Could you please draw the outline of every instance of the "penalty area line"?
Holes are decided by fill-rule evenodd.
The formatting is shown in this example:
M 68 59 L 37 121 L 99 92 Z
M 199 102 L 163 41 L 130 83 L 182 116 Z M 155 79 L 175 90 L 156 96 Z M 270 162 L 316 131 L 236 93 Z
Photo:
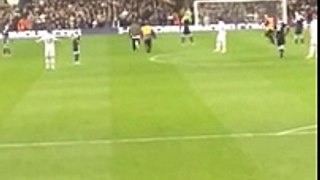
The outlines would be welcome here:
M 82 140 L 60 141 L 34 142 L 22 142 L 4 143 L 0 143 L 0 149 L 28 148 L 51 147 L 61 147 L 65 146 L 66 147 L 84 145 L 100 145 L 123 144 L 131 144 L 154 143 L 160 142 L 189 141 L 203 140 L 226 139 L 243 139 L 248 138 L 271 137 L 278 137 L 297 136 L 316 135 L 318 132 L 295 132 L 287 133 L 275 132 L 277 133 L 271 132 L 273 133 L 243 133 L 221 134 L 196 135 L 184 136 L 166 136 L 152 137 L 136 138 L 114 139 L 108 139 L 86 140 Z

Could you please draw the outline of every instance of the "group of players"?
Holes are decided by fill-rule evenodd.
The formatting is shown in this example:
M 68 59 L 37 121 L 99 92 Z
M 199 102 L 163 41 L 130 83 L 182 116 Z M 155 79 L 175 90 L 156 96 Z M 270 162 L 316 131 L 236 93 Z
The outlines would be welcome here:
M 156 39 L 156 34 L 151 25 L 147 21 L 143 22 L 134 21 L 129 28 L 129 35 L 131 39 L 133 51 L 138 51 L 141 44 L 141 40 L 143 41 L 146 52 L 151 53 L 152 49 L 153 39 Z M 265 27 L 266 29 L 265 34 L 272 44 L 277 46 L 280 58 L 284 58 L 286 39 L 286 35 L 288 34 L 289 30 L 288 26 L 282 21 L 265 15 Z M 36 42 L 44 42 L 45 64 L 45 68 L 49 70 L 55 69 L 55 42 L 59 41 L 53 33 L 52 30 L 48 30 L 45 34 L 40 37 Z M 222 18 L 218 18 L 219 20 L 215 30 L 217 31 L 216 45 L 214 52 L 227 53 L 227 28 Z M 186 13 L 181 20 L 180 32 L 181 30 L 181 43 L 185 44 L 187 38 L 193 46 L 194 40 L 190 27 L 192 19 L 191 18 L 191 14 Z M 309 26 L 311 38 L 310 45 L 310 49 L 307 58 L 317 58 L 317 16 L 315 13 Z M 300 43 L 304 43 L 303 31 L 304 27 L 304 18 L 298 13 L 296 13 L 295 26 L 295 34 L 294 39 L 296 44 Z M 73 57 L 75 64 L 80 64 L 80 34 L 74 32 L 71 37 L 72 41 Z M 11 50 L 9 46 L 9 24 L 6 24 L 2 32 L 3 38 L 3 55 L 7 56 L 11 54 Z
M 52 30 L 48 30 L 47 32 L 40 37 L 41 38 L 35 41 L 38 43 L 43 42 L 44 44 L 45 64 L 45 68 L 48 70 L 54 70 L 56 61 L 55 58 L 56 53 L 55 52 L 55 42 L 60 40 L 54 35 Z M 76 32 L 75 32 L 71 34 L 72 43 L 73 57 L 73 59 L 75 64 L 78 65 L 80 64 L 80 34 Z
M 281 59 L 284 58 L 285 51 L 286 37 L 289 31 L 289 27 L 286 23 L 279 19 L 265 15 L 265 36 L 269 39 L 271 44 L 275 45 L 278 49 L 279 55 Z M 146 25 L 144 23 L 141 28 L 138 23 L 134 22 L 129 29 L 129 35 L 132 39 L 132 46 L 134 51 L 138 51 L 137 50 L 140 44 L 140 39 L 143 39 L 147 52 L 150 53 L 152 45 L 152 39 L 156 37 L 154 32 L 151 26 L 147 25 L 148 29 L 147 34 L 145 30 Z M 218 23 L 216 27 L 215 31 L 217 31 L 216 43 L 216 47 L 213 52 L 227 53 L 227 29 L 225 24 L 222 18 L 218 18 Z M 307 57 L 309 59 L 314 57 L 317 58 L 317 16 L 318 15 L 314 14 L 309 26 L 311 39 L 310 44 L 310 48 L 309 53 Z M 187 38 L 188 38 L 193 46 L 194 40 L 190 28 L 191 22 L 191 18 L 190 14 L 186 14 L 181 20 L 180 33 L 181 31 L 181 43 L 184 44 Z M 304 17 L 296 11 L 295 16 L 295 21 L 294 40 L 296 44 L 304 43 L 304 38 L 303 33 L 305 21 Z
M 132 47 L 133 51 L 137 51 L 141 43 L 141 39 L 144 43 L 144 45 L 147 53 L 150 53 L 152 49 L 152 43 L 153 39 L 156 39 L 156 33 L 148 23 L 147 21 L 140 23 L 136 21 L 135 21 L 130 25 L 129 30 L 129 36 L 131 39 Z M 185 44 L 187 39 L 189 40 L 192 45 L 194 45 L 194 38 L 190 28 L 190 26 L 192 22 L 192 18 L 191 14 L 187 13 L 186 13 L 181 20 L 180 30 L 181 32 L 181 42 L 183 45 Z M 226 53 L 227 50 L 226 45 L 226 35 L 227 35 L 225 23 L 223 22 L 222 18 L 219 18 L 219 19 L 216 31 L 218 32 L 216 42 L 216 47 L 214 51 L 217 52 Z
M 265 15 L 265 36 L 269 39 L 270 43 L 277 46 L 279 52 L 280 58 L 284 58 L 286 40 L 286 36 L 289 32 L 289 28 L 287 24 L 280 19 L 277 19 L 273 17 L 269 17 L 268 15 Z M 312 19 L 309 25 L 310 33 L 310 39 L 311 37 L 309 53 L 307 57 L 307 59 L 313 58 L 313 57 L 317 58 L 317 14 L 314 14 Z M 295 13 L 295 20 L 294 25 L 295 23 L 294 32 L 294 38 L 295 44 L 304 43 L 304 35 L 303 37 L 304 32 L 303 31 L 305 27 L 304 26 L 306 20 L 304 18 L 300 13 L 296 12 Z
M 50 70 L 54 70 L 55 68 L 56 59 L 55 46 L 55 42 L 60 41 L 54 34 L 52 30 L 48 29 L 44 34 L 40 36 L 41 37 L 35 41 L 38 43 L 43 42 L 44 44 L 44 54 L 45 60 L 44 58 L 45 69 Z M 80 34 L 76 32 L 75 32 L 71 34 L 72 44 L 73 58 L 74 64 L 79 65 L 80 63 Z M 9 37 L 10 23 L 7 23 L 4 28 L 2 32 L 3 40 L 3 56 L 10 56 L 11 54 L 11 50 L 9 44 Z

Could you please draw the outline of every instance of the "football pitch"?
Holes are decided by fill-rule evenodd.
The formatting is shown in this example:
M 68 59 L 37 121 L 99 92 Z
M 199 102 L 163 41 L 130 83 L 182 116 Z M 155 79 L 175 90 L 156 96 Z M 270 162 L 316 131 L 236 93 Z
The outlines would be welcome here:
M 287 37 L 286 56 L 284 60 L 279 60 L 276 48 L 270 44 L 261 31 L 237 31 L 228 33 L 228 53 L 222 54 L 214 53 L 215 33 L 195 33 L 196 44 L 181 46 L 179 34 L 159 34 L 151 54 L 146 54 L 142 48 L 137 52 L 132 52 L 130 42 L 127 35 L 84 36 L 81 42 L 81 65 L 77 66 L 72 63 L 71 40 L 65 39 L 57 44 L 57 63 L 55 71 L 45 71 L 43 63 L 43 44 L 37 44 L 32 40 L 14 41 L 11 45 L 13 53 L 12 57 L 0 57 L 0 180 L 7 180 L 315 180 L 317 176 L 317 123 L 316 119 L 317 93 L 317 63 L 315 59 L 306 60 L 309 42 L 298 46 L 293 43 L 292 33 Z

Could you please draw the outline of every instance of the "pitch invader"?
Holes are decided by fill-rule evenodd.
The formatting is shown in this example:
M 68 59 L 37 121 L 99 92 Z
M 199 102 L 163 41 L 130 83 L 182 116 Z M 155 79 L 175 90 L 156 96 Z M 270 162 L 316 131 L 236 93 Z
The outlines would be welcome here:
M 191 21 L 189 17 L 188 16 L 184 16 L 182 19 L 182 30 L 181 43 L 184 44 L 186 40 L 186 38 L 188 38 L 190 42 L 191 43 L 193 44 L 194 43 L 194 39 L 190 28 Z
M 3 54 L 4 56 L 8 56 L 11 55 L 11 50 L 9 44 L 9 37 L 10 25 L 11 24 L 7 23 L 4 28 L 2 32 L 3 38 Z
M 152 47 L 152 43 L 153 39 L 156 39 L 156 35 L 153 29 L 149 24 L 148 26 L 148 22 L 147 22 L 143 23 L 143 24 L 141 28 L 141 38 L 143 39 L 145 48 L 147 53 L 151 53 Z
M 294 35 L 295 44 L 298 44 L 300 42 L 301 44 L 304 43 L 303 30 L 304 17 L 300 14 L 297 12 L 295 12 L 295 37 Z
M 280 58 L 284 58 L 285 48 L 286 39 L 285 38 L 289 31 L 289 29 L 285 23 L 283 21 L 279 20 L 275 28 L 276 29 L 275 34 L 276 45 L 277 45 L 280 57 Z
M 317 14 L 315 14 L 314 13 L 313 18 L 310 24 L 310 34 L 311 38 L 310 43 L 309 53 L 307 57 L 309 59 L 315 57 L 317 60 L 317 44 L 318 38 L 317 36 L 318 32 L 317 28 L 318 30 L 317 18 Z
M 74 59 L 74 63 L 77 65 L 81 64 L 80 63 L 80 39 L 81 41 L 80 34 L 76 32 L 74 33 L 73 33 L 71 37 L 72 41 L 73 55 Z
M 141 28 L 139 24 L 135 21 L 131 24 L 131 25 L 129 29 L 129 35 L 131 39 L 132 47 L 133 51 L 137 51 L 139 49 L 141 36 Z
M 43 35 L 42 35 L 40 39 L 36 40 L 37 43 L 43 42 L 44 43 L 45 67 L 48 70 L 54 70 L 55 68 L 55 41 L 59 41 L 58 40 L 51 30 L 49 30 Z
M 226 30 L 226 26 L 223 20 L 221 19 L 223 18 L 219 18 L 218 24 L 217 26 L 217 30 L 218 34 L 217 32 L 216 43 L 216 47 L 214 51 L 217 52 L 226 53 L 227 50 L 226 45 L 226 38 L 227 34 Z
M 274 34 L 275 25 L 275 21 L 273 17 L 269 17 L 266 13 L 264 16 L 265 20 L 265 36 L 269 39 L 272 44 L 276 43 L 274 41 L 273 33 Z

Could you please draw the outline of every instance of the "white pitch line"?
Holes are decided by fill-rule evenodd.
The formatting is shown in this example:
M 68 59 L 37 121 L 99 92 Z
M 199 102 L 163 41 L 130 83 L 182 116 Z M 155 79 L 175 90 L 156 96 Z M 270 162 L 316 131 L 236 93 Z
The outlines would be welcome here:
M 277 133 L 244 133 L 222 134 L 203 135 L 185 136 L 166 136 L 154 137 L 138 138 L 116 139 L 108 139 L 86 140 L 62 141 L 41 142 L 9 143 L 0 143 L 0 149 L 21 148 L 51 147 L 72 146 L 83 145 L 99 145 L 103 144 L 107 145 L 112 144 L 131 144 L 152 143 L 161 142 L 184 141 L 202 140 L 225 139 L 249 138 L 268 137 L 276 137 L 293 136 L 314 135 L 318 132 L 295 132 L 288 134 L 281 134 Z
M 157 54 L 159 55 L 155 55 L 149 58 L 149 61 L 154 63 L 161 64 L 181 65 L 185 66 L 194 67 L 231 67 L 229 68 L 236 67 L 270 67 L 279 64 L 273 61 L 263 62 L 230 62 L 216 63 L 220 61 L 204 62 L 198 61 L 200 62 L 194 61 L 195 62 L 185 61 L 176 61 L 178 60 L 173 58 L 180 57 L 176 55 L 178 54 Z M 167 56 L 171 58 L 171 60 L 161 60 L 161 58 L 167 57 Z
M 270 66 L 274 65 L 274 62 L 263 62 L 265 63 L 257 62 L 249 63 L 241 62 L 235 63 L 237 62 L 231 62 L 219 64 L 215 63 L 205 62 L 187 62 L 183 61 L 179 62 L 175 60 L 166 61 L 160 60 L 158 59 L 161 57 L 166 57 L 168 56 L 172 58 L 173 57 L 177 55 L 178 54 L 157 54 L 159 55 L 155 55 L 149 58 L 149 61 L 159 64 L 172 64 L 188 66 L 193 67 L 204 67 L 202 66 L 209 67 L 232 67 L 251 66 Z
M 307 126 L 304 126 L 295 128 L 282 131 L 277 134 L 281 135 L 291 134 L 293 133 L 305 130 L 316 129 L 317 127 L 317 125 L 311 125 Z

